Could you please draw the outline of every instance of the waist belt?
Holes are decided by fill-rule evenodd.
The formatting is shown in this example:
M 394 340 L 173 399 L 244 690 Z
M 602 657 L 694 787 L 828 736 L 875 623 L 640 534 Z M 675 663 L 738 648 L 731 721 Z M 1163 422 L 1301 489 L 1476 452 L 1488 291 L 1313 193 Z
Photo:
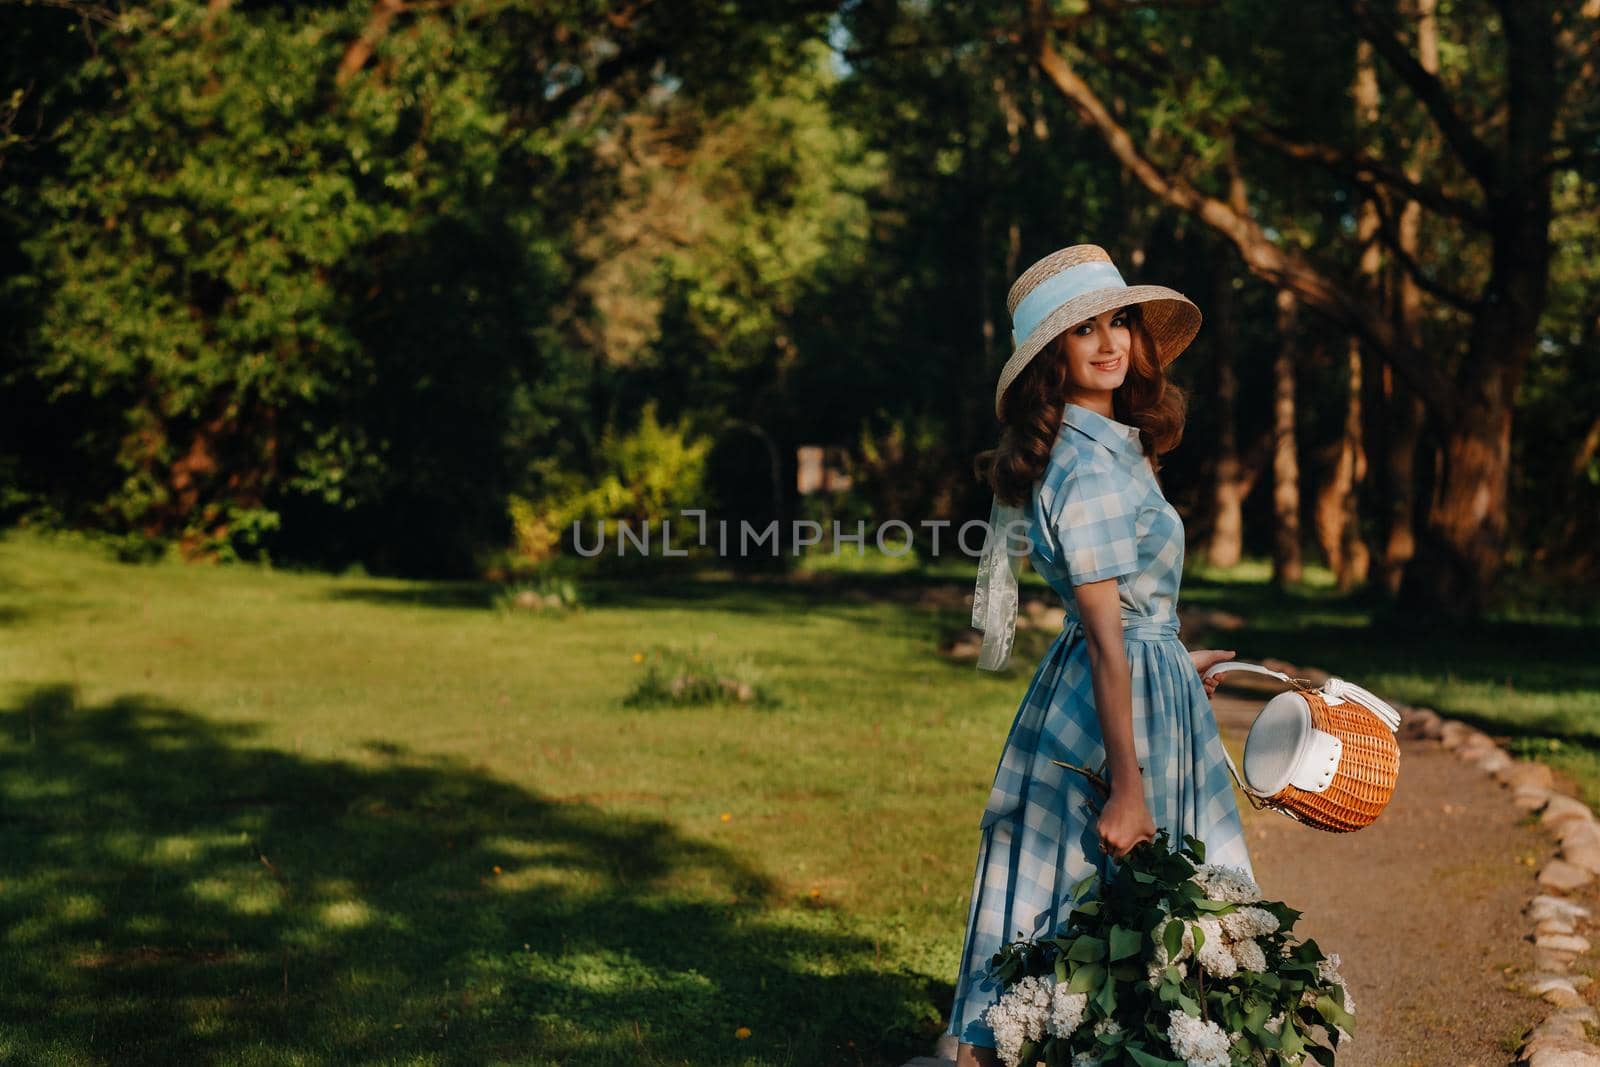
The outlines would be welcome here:
M 1179 637 L 1179 623 L 1175 620 L 1162 620 L 1144 617 L 1126 618 L 1122 619 L 1123 635 L 1126 640 L 1153 641 Z M 1081 618 L 1068 614 L 1064 619 L 1061 637 L 1069 641 L 1083 628 Z

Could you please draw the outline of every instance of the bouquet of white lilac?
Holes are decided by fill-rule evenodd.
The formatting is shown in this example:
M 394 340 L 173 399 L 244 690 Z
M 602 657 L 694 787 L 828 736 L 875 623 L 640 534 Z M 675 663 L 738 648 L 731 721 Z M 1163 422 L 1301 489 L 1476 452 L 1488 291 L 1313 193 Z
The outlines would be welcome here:
M 1106 885 L 1096 873 L 1074 886 L 1072 913 L 1053 938 L 1008 943 L 991 959 L 990 968 L 1006 989 L 984 1018 L 996 1035 L 998 1055 L 1008 1067 L 1043 1061 L 1051 1067 L 1134 1065 L 1138 1067 L 1259 1067 L 1282 1064 L 1334 1064 L 1334 1051 L 1354 1027 L 1354 1005 L 1338 970 L 1339 956 L 1324 956 L 1314 941 L 1294 938 L 1290 931 L 1300 913 L 1279 902 L 1262 900 L 1257 886 L 1244 870 L 1204 863 L 1204 843 L 1186 834 L 1184 847 L 1171 850 L 1166 830 L 1127 853 Z

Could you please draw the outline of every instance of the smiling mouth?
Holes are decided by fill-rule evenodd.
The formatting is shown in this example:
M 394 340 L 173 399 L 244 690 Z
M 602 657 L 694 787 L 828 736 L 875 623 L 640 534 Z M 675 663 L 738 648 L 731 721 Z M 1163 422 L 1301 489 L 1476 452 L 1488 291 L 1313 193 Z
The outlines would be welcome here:
M 1092 363 L 1093 366 L 1104 371 L 1116 370 L 1121 361 L 1121 357 L 1117 357 L 1107 361 L 1097 362 Z

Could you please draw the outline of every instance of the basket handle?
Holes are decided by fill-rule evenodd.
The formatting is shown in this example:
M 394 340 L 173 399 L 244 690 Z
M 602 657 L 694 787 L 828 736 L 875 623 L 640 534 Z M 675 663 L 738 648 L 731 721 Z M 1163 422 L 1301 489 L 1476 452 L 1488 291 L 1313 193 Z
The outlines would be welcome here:
M 1365 708 L 1381 721 L 1393 732 L 1399 729 L 1400 717 L 1393 707 L 1363 687 L 1336 677 L 1330 677 L 1318 690 L 1326 700 L 1335 703 L 1355 703 Z M 1304 679 L 1298 679 L 1260 665 L 1237 661 L 1223 661 L 1213 665 L 1202 675 L 1206 679 L 1229 670 L 1245 670 L 1271 676 L 1296 685 L 1308 681 Z

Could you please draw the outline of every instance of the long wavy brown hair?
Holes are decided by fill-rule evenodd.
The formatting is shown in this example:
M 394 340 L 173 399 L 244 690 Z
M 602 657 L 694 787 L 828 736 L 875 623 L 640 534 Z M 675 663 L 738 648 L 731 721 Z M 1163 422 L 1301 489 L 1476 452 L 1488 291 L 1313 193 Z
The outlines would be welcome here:
M 1006 416 L 997 447 L 980 452 L 974 460 L 974 472 L 1004 504 L 1022 505 L 1045 469 L 1062 423 L 1067 398 L 1073 390 L 1064 331 L 1039 351 L 1008 388 L 1004 405 Z M 1127 308 L 1131 337 L 1128 371 L 1123 384 L 1111 393 L 1114 418 L 1138 429 L 1146 452 L 1158 473 L 1161 467 L 1159 457 L 1175 448 L 1182 439 L 1186 417 L 1187 393 L 1167 380 L 1144 322 L 1138 303 Z

